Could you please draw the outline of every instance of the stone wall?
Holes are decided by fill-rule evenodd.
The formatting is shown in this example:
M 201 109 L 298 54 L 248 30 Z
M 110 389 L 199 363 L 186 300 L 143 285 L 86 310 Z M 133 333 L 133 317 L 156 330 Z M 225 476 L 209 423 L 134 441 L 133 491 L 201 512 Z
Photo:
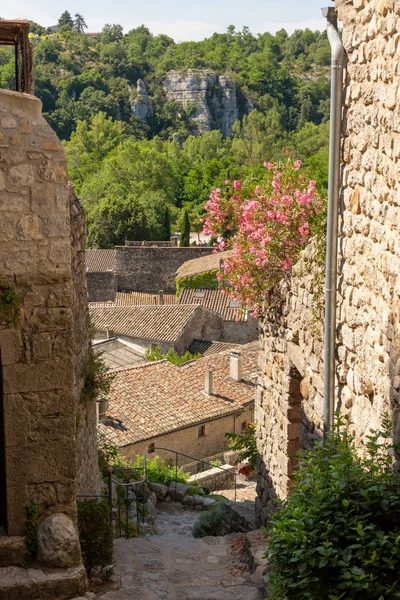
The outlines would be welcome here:
M 215 340 L 221 340 L 223 331 L 223 322 L 220 315 L 202 307 L 199 307 L 191 317 L 185 326 L 180 337 L 177 340 L 175 346 L 175 351 L 182 355 L 190 346 L 194 339 L 214 341 Z
M 85 216 L 81 205 L 71 187 L 70 192 L 71 247 L 73 286 L 74 299 L 73 316 L 75 340 L 75 368 L 77 395 L 76 430 L 77 454 L 77 495 L 84 495 L 96 494 L 99 486 L 99 472 L 98 467 L 96 402 L 82 402 L 80 398 L 85 381 L 84 370 L 88 358 L 90 343 L 90 324 L 86 283 L 85 250 L 86 246 L 85 229 Z
M 164 248 L 130 247 L 117 247 L 116 256 L 116 275 L 118 279 L 118 291 L 134 291 L 153 292 L 162 289 L 166 291 L 174 291 L 176 271 L 185 261 L 203 257 L 212 253 L 212 247 L 176 247 Z
M 258 320 L 249 317 L 247 321 L 242 321 L 238 322 L 232 321 L 223 321 L 223 331 L 221 340 L 225 342 L 240 344 L 246 344 L 257 339 L 259 336 Z
M 397 102 L 400 80 L 398 63 L 400 4 L 391 0 L 358 0 L 350 3 L 337 0 L 338 15 L 343 24 L 343 41 L 347 58 L 344 88 L 341 213 L 338 268 L 339 272 L 337 322 L 336 409 L 350 416 L 358 443 L 362 443 L 371 428 L 379 428 L 386 412 L 392 417 L 396 439 L 400 434 L 399 404 L 400 396 L 400 206 L 398 160 L 400 156 L 400 106 Z M 323 399 L 323 361 L 322 323 L 315 323 L 311 309 L 313 290 L 311 258 L 313 248 L 308 248 L 294 269 L 292 279 L 279 287 L 270 297 L 270 304 L 260 324 L 262 347 L 260 358 L 261 377 L 256 404 L 259 440 L 258 493 L 257 507 L 259 519 L 265 521 L 273 507 L 276 496 L 283 498 L 289 494 L 297 447 L 305 447 L 322 434 Z
M 86 277 L 88 293 L 88 298 L 90 302 L 101 302 L 114 301 L 117 290 L 117 279 L 112 271 L 106 271 L 104 272 L 87 272 Z
M 8 536 L 22 535 L 25 529 L 26 507 L 30 501 L 39 502 L 41 518 L 60 511 L 76 520 L 77 459 L 76 417 L 81 367 L 87 345 L 86 332 L 77 330 L 87 321 L 82 265 L 82 248 L 73 245 L 82 240 L 83 226 L 81 216 L 74 217 L 75 209 L 79 211 L 76 200 L 71 205 L 64 151 L 58 139 L 41 115 L 41 102 L 34 97 L 0 90 L 0 288 L 14 287 L 21 304 L 21 318 L 13 322 L 0 307 L 0 347 L 3 377 L 3 397 L 5 428 L 5 448 L 0 446 L 0 453 L 5 453 L 6 470 L 7 524 Z M 71 212 L 76 223 L 71 229 Z
M 254 407 L 250 406 L 241 413 L 237 415 L 232 415 L 209 421 L 205 423 L 205 435 L 199 437 L 199 426 L 190 427 L 121 448 L 119 452 L 130 460 L 134 460 L 137 454 L 142 456 L 152 442 L 157 447 L 162 447 L 166 448 L 187 454 L 195 458 L 205 458 L 224 451 L 228 446 L 227 439 L 223 436 L 227 432 L 240 431 L 240 423 L 243 421 L 249 422 L 253 421 L 254 411 Z M 156 454 L 165 460 L 171 461 L 171 464 L 175 464 L 175 457 L 172 453 L 164 451 L 156 451 Z M 186 463 L 192 463 L 191 459 L 182 457 L 178 457 L 178 466 L 182 466 Z

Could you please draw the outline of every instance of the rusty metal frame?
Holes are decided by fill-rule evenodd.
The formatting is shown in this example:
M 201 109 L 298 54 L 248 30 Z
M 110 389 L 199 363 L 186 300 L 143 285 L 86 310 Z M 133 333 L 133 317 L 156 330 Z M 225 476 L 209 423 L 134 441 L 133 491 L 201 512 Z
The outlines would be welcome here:
M 28 21 L 14 21 L 0 20 L 0 45 L 13 45 L 15 49 L 15 71 L 16 91 L 33 95 L 34 91 L 33 65 L 31 46 L 28 35 L 30 27 Z

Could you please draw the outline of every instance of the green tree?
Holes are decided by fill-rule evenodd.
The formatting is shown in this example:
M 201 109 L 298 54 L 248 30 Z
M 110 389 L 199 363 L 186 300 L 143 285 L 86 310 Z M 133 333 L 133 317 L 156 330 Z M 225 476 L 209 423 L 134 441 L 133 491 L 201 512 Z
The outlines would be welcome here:
M 183 211 L 183 220 L 182 224 L 180 240 L 180 244 L 178 244 L 182 247 L 186 247 L 190 246 L 190 222 L 188 212 L 185 208 Z
M 74 23 L 73 22 L 71 15 L 68 11 L 64 11 L 58 20 L 58 27 L 67 26 L 71 29 L 72 29 Z
M 162 227 L 163 229 L 162 240 L 169 241 L 171 237 L 170 213 L 170 208 L 166 204 L 164 211 Z
M 73 29 L 78 32 L 78 33 L 83 34 L 85 29 L 87 29 L 87 25 L 82 15 L 76 12 L 73 25 Z

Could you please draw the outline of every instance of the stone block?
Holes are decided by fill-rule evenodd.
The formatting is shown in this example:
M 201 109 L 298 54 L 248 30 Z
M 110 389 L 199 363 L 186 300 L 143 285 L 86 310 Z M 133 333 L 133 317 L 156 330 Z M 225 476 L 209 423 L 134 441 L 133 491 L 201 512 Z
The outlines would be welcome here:
M 187 493 L 188 488 L 189 487 L 185 485 L 180 483 L 175 482 L 171 482 L 171 483 L 168 489 L 168 493 L 171 498 L 175 500 L 181 501 Z
M 38 541 L 38 560 L 42 563 L 49 567 L 56 568 L 67 568 L 79 566 L 81 562 L 79 539 L 74 525 L 70 518 L 63 514 L 59 513 L 46 518 L 39 526 L 37 531 Z
M 29 186 L 33 184 L 35 179 L 35 174 L 34 167 L 31 165 L 22 164 L 22 165 L 11 167 L 9 170 L 9 179 L 11 184 L 17 186 Z

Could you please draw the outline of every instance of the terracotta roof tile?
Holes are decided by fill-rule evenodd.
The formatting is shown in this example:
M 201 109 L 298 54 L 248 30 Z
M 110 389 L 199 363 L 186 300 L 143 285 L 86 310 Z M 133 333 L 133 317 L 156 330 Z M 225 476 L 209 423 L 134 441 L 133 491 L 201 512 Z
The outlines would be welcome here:
M 206 356 L 228 350 L 237 347 L 237 344 L 216 341 L 212 341 L 198 340 L 194 339 L 190 346 L 188 350 L 192 353 L 200 353 L 205 356 Z
M 96 330 L 103 331 L 108 327 L 111 332 L 138 338 L 171 342 L 176 341 L 187 323 L 196 311 L 205 310 L 196 305 L 133 306 L 117 306 L 104 303 L 90 303 L 89 308 L 90 316 Z
M 133 292 L 125 293 L 121 292 L 117 292 L 114 303 L 119 306 L 128 306 L 135 305 L 133 306 L 148 305 L 160 305 L 160 298 L 158 293 L 150 294 L 149 293 Z M 170 305 L 177 304 L 178 300 L 175 294 L 163 293 L 163 305 Z
M 191 276 L 214 270 L 219 269 L 220 265 L 220 261 L 228 257 L 232 254 L 232 250 L 229 251 L 212 254 L 199 258 L 187 261 L 180 266 L 176 274 L 178 278 Z
M 86 268 L 87 272 L 99 272 L 114 271 L 115 265 L 116 249 L 97 249 L 95 250 L 86 250 L 85 257 Z
M 238 305 L 225 293 L 221 290 L 217 289 L 205 289 L 182 289 L 179 298 L 179 304 L 197 304 L 215 312 L 221 316 L 224 321 L 246 321 L 246 315 L 238 311 Z
M 108 441 L 118 447 L 122 447 L 141 441 L 237 412 L 254 401 L 255 387 L 249 375 L 257 371 L 258 342 L 237 347 L 242 353 L 242 368 L 243 378 L 241 382 L 237 382 L 230 378 L 230 351 L 219 353 L 190 362 L 178 367 L 167 361 L 158 361 L 128 368 L 115 370 L 109 396 L 110 402 L 106 420 L 98 426 Z M 204 392 L 205 371 L 213 369 L 213 396 L 208 396 Z

